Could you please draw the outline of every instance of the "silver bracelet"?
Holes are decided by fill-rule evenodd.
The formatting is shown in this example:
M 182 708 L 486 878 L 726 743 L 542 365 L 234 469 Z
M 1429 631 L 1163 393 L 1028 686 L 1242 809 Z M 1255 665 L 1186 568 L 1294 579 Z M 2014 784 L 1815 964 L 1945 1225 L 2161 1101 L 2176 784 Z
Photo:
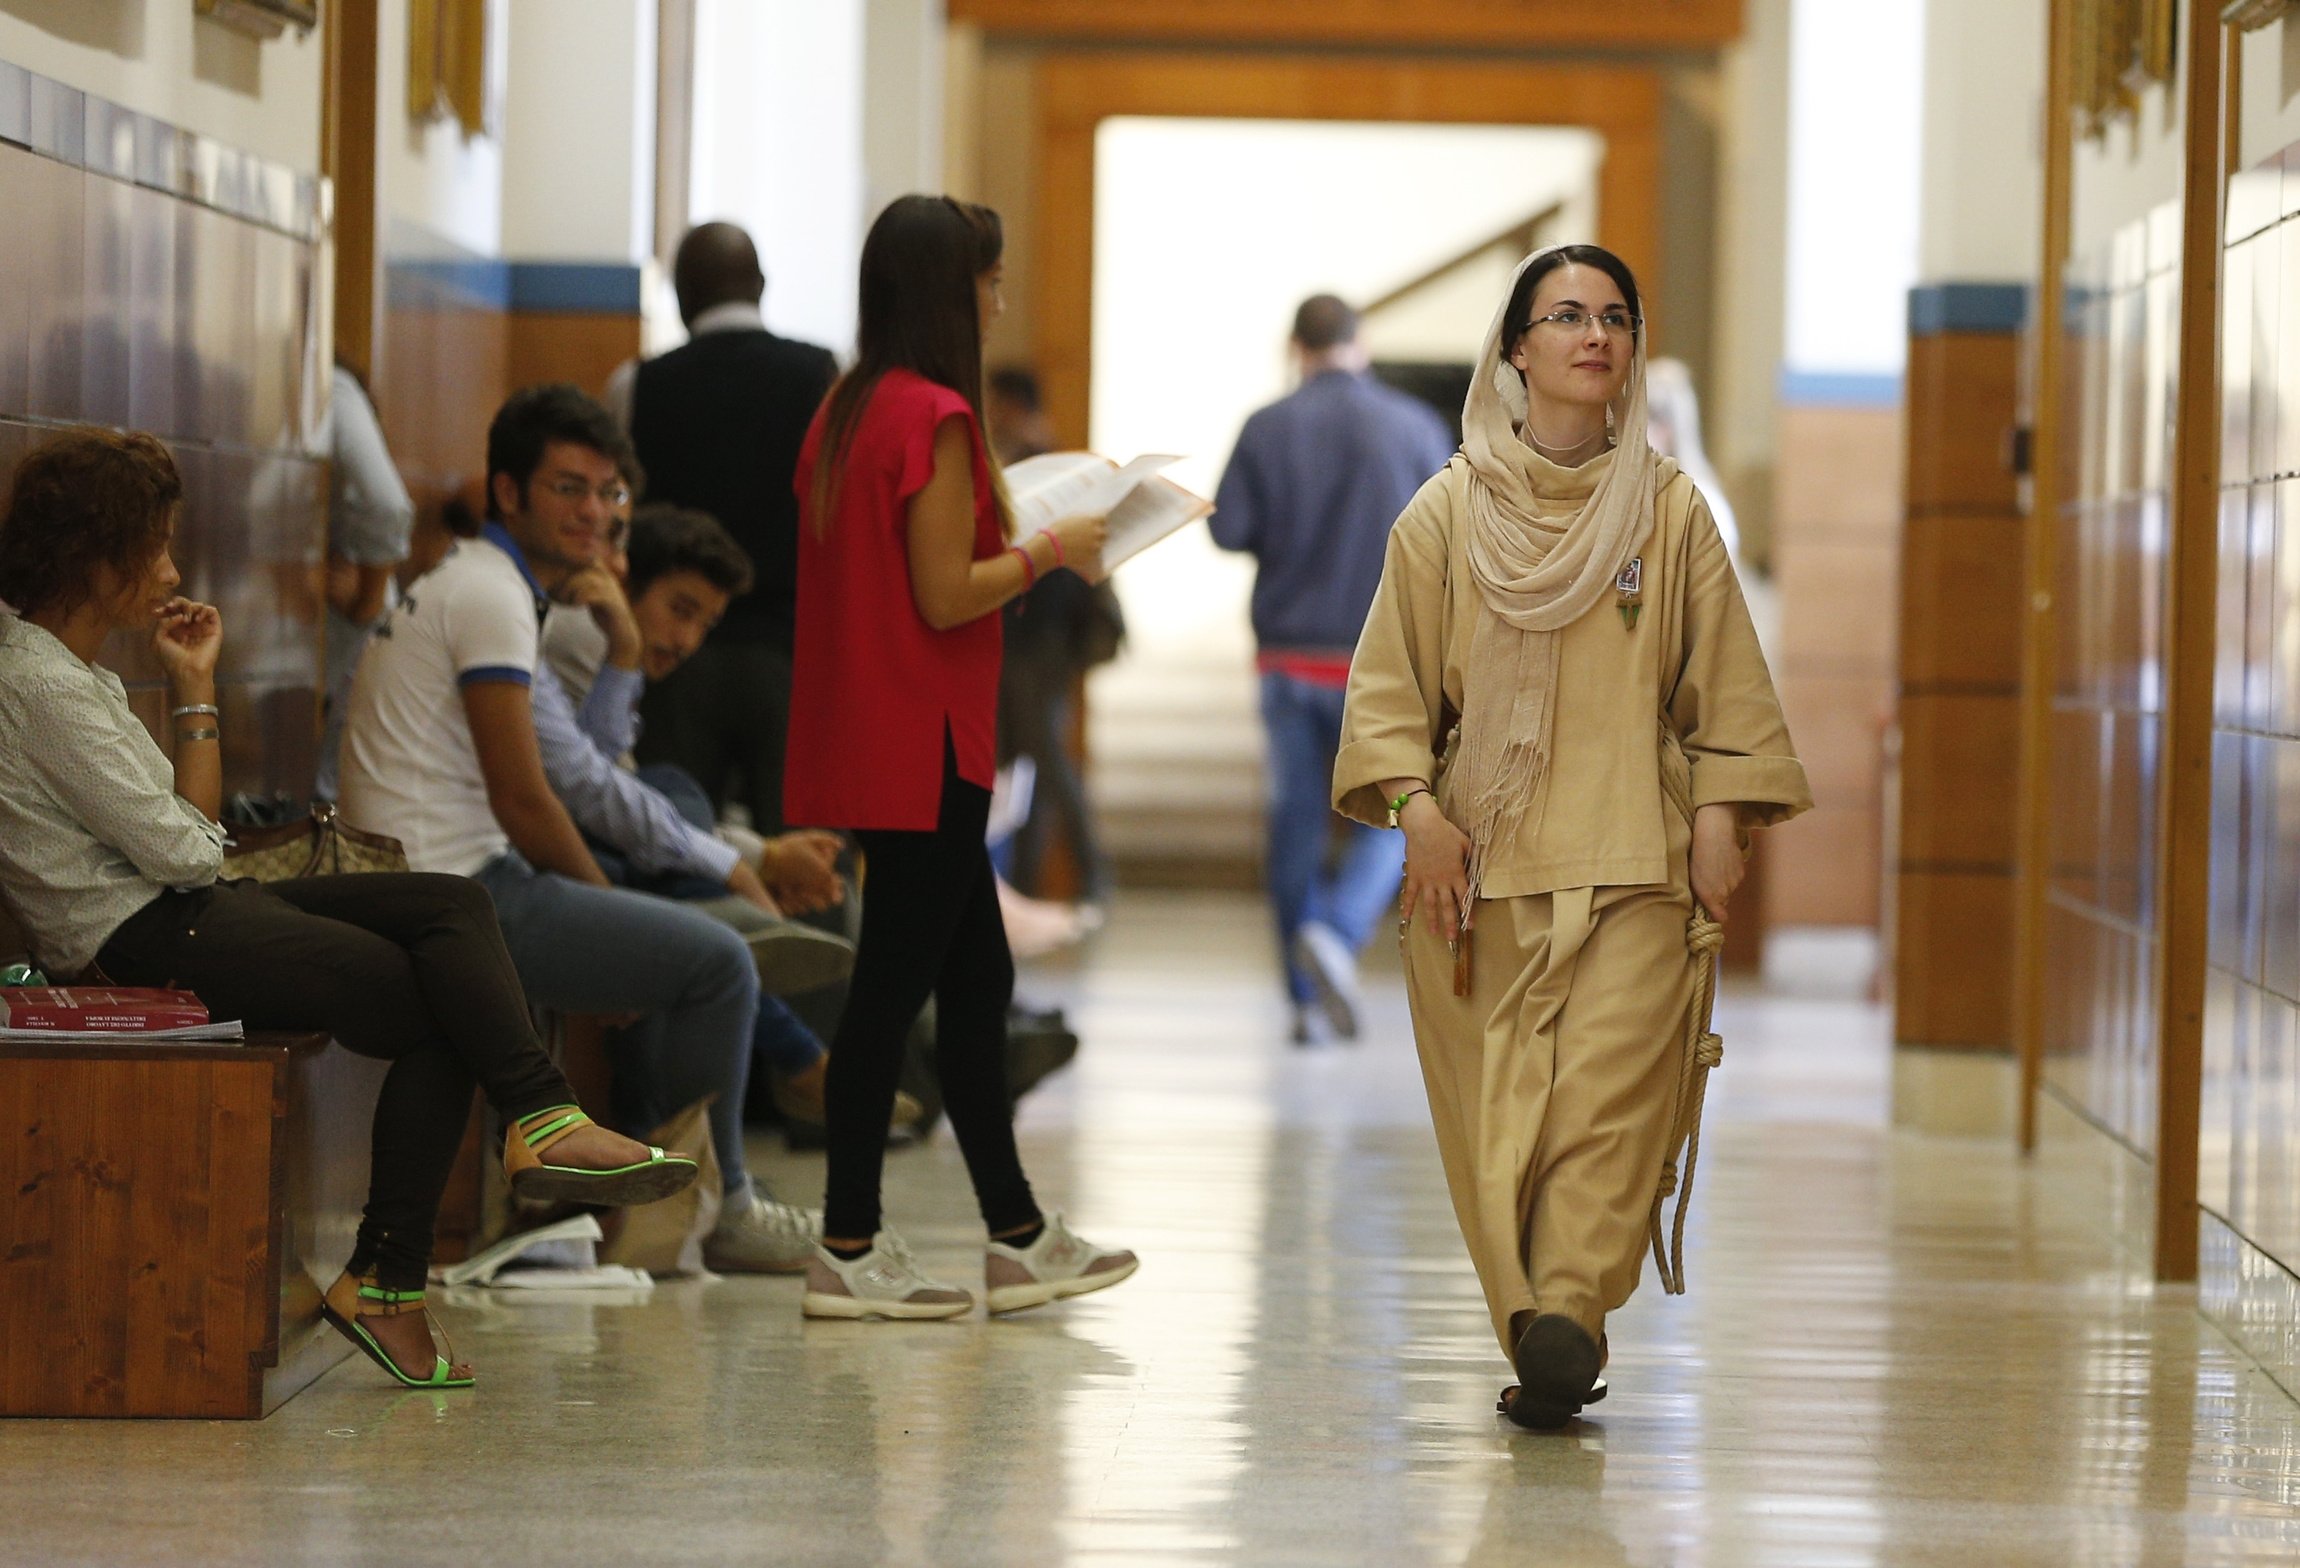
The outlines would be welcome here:
M 220 708 L 213 704 L 194 704 L 170 708 L 169 717 L 173 719 L 202 715 L 220 717 Z
M 180 730 L 176 732 L 177 739 L 181 742 L 216 740 L 220 738 L 220 729 L 211 726 L 187 730 Z

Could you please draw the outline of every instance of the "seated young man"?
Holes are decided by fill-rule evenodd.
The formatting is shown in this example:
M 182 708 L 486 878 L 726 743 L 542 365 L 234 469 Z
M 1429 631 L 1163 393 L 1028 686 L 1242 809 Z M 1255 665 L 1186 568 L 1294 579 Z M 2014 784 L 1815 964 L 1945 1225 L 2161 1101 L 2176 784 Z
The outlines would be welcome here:
M 535 1006 L 637 1018 L 610 1041 L 619 1120 L 645 1130 L 705 1096 L 727 1199 L 704 1252 L 707 1264 L 721 1271 L 789 1272 L 805 1265 L 820 1218 L 772 1199 L 747 1175 L 741 1120 L 760 990 L 750 950 L 733 930 L 686 905 L 610 886 L 544 774 L 531 697 L 549 589 L 596 561 L 624 486 L 617 459 L 624 440 L 605 411 L 573 387 L 555 384 L 514 393 L 488 431 L 487 525 L 480 539 L 459 541 L 379 625 L 352 685 L 343 744 L 341 809 L 347 822 L 399 838 L 416 869 L 475 876 L 491 894 L 516 973 Z
M 753 578 L 750 558 L 717 521 L 700 511 L 656 503 L 617 517 L 600 564 L 570 579 L 545 619 L 542 658 L 576 710 L 577 724 L 603 754 L 615 759 L 675 806 L 687 822 L 738 843 L 779 908 L 790 914 L 815 914 L 840 904 L 846 892 L 835 867 L 843 846 L 837 835 L 801 829 L 766 838 L 737 829 L 717 829 L 707 794 L 687 772 L 669 763 L 631 767 L 643 691 L 682 666 Z M 690 877 L 656 872 L 634 858 L 619 868 L 615 846 L 594 843 L 612 880 L 688 898 L 716 897 L 726 889 L 698 884 Z
M 601 558 L 558 584 L 544 622 L 546 650 L 531 687 L 534 719 L 546 776 L 613 884 L 705 904 L 707 911 L 736 928 L 751 945 L 768 998 L 798 994 L 834 983 L 851 971 L 853 947 L 846 939 L 784 917 L 786 900 L 801 914 L 821 901 L 819 887 L 781 875 L 773 888 L 761 881 L 759 865 L 714 834 L 706 802 L 698 818 L 687 795 L 700 793 L 682 774 L 667 779 L 620 767 L 644 679 L 639 669 L 640 636 L 619 581 L 630 513 L 624 507 L 612 518 Z M 574 690 L 563 682 L 547 649 L 553 630 L 572 619 L 589 626 L 602 641 L 602 660 Z M 761 1018 L 782 1010 L 768 1005 Z

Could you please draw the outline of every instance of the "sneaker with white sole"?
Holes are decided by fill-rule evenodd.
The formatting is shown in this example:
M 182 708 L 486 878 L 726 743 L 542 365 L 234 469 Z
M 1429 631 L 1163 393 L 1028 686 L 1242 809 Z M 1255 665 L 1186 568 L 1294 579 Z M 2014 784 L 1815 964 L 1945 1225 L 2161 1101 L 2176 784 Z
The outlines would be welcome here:
M 717 1273 L 797 1273 L 806 1267 L 822 1234 L 820 1212 L 783 1203 L 748 1185 L 726 1195 L 717 1225 L 702 1244 L 705 1267 Z
M 1292 955 L 1297 966 L 1308 975 L 1317 993 L 1317 1000 L 1337 1038 L 1355 1041 L 1360 1034 L 1361 996 L 1356 955 L 1338 931 L 1320 921 L 1306 921 L 1296 932 Z
M 988 1243 L 985 1264 L 988 1309 L 993 1315 L 1018 1311 L 1112 1286 L 1133 1275 L 1140 1260 L 1131 1252 L 1099 1249 L 1071 1231 L 1058 1213 L 1044 1216 L 1042 1235 L 1028 1248 L 1017 1248 L 994 1239 Z
M 923 1275 L 903 1240 L 891 1230 L 883 1229 L 874 1236 L 871 1251 L 848 1261 L 817 1245 L 807 1265 L 807 1287 L 802 1302 L 802 1314 L 809 1318 L 930 1320 L 960 1317 L 972 1309 L 975 1299 L 967 1291 Z

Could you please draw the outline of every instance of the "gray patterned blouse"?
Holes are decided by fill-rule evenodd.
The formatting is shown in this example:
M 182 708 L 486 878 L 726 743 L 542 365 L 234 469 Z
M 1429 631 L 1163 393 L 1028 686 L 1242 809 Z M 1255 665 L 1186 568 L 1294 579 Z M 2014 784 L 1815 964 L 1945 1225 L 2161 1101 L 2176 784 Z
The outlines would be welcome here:
M 175 792 L 173 766 L 129 707 L 122 682 L 109 670 L 82 662 L 47 630 L 0 611 L 0 890 L 43 966 L 58 980 L 84 970 L 113 931 L 166 888 L 203 886 L 216 881 L 222 864 L 224 830 Z

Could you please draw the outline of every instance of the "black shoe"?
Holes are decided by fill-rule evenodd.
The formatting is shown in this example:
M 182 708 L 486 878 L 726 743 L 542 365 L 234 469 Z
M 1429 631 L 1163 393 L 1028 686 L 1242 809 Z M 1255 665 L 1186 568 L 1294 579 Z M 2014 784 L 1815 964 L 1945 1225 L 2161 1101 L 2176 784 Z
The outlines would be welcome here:
M 1068 1027 L 1060 1009 L 1040 1011 L 1017 1007 L 1010 1010 L 1006 1064 L 1010 1095 L 1015 1101 L 1074 1058 L 1080 1041 Z
M 1600 1356 L 1598 1343 L 1578 1323 L 1560 1314 L 1543 1314 L 1533 1319 L 1519 1340 L 1511 1359 L 1520 1381 L 1515 1398 L 1504 1397 L 1502 1410 L 1514 1424 L 1533 1430 L 1557 1430 L 1589 1403 L 1598 1379 Z

